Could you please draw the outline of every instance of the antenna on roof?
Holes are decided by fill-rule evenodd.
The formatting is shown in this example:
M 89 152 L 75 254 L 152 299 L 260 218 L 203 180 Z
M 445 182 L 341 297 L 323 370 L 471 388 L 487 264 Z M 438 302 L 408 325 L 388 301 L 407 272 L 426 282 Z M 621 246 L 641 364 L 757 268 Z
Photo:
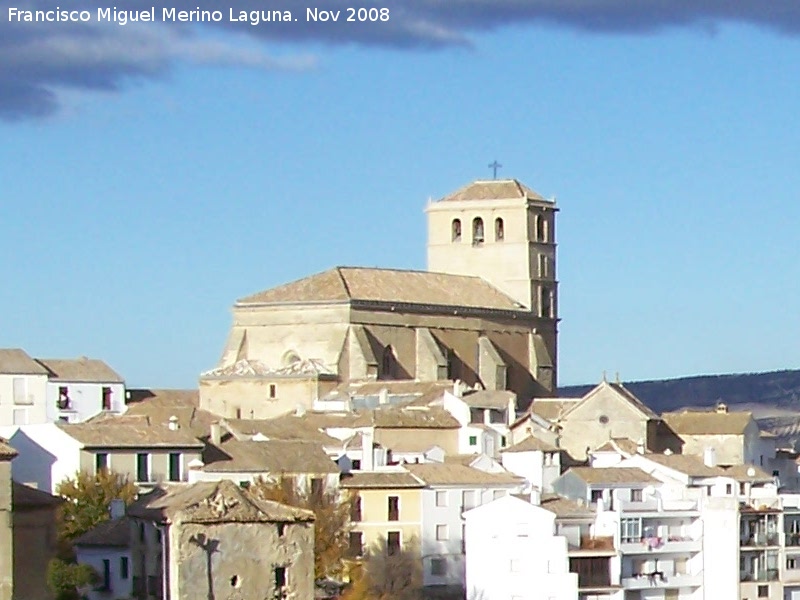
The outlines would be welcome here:
M 619 371 L 616 371 L 615 376 L 615 383 L 619 385 L 620 384 L 621 384 Z
M 603 370 L 602 377 L 602 382 L 607 382 L 607 374 L 606 370 Z

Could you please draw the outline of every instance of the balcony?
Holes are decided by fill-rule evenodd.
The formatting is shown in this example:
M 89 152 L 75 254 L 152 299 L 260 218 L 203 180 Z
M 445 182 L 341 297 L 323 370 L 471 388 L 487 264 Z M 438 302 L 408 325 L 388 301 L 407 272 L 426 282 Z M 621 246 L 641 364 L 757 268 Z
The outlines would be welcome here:
M 754 571 L 740 571 L 740 582 L 763 582 L 778 581 L 779 577 L 779 569 L 761 569 Z
M 665 573 L 661 571 L 655 571 L 648 573 L 643 573 L 638 576 L 624 578 L 621 580 L 623 588 L 627 590 L 634 590 L 660 588 L 684 588 L 699 587 L 703 585 L 703 576 L 702 572 L 694 574 L 678 573 Z
M 614 540 L 612 536 L 604 537 L 581 536 L 578 544 L 569 544 L 568 549 L 570 555 L 602 555 L 609 556 L 617 554 L 614 545 Z
M 671 499 L 647 498 L 646 500 L 640 501 L 631 501 L 625 500 L 619 501 L 618 505 L 621 511 L 625 513 L 660 513 L 658 514 L 673 512 L 685 513 L 698 511 L 698 501 L 689 499 Z M 683 514 L 679 516 L 687 516 Z
M 785 545 L 788 547 L 800 547 L 800 533 L 796 532 L 785 532 Z
M 621 542 L 619 550 L 624 554 L 676 553 L 687 553 L 698 552 L 702 550 L 702 540 L 696 540 L 689 537 L 677 536 L 671 536 L 667 538 L 661 537 L 649 537 L 636 541 Z
M 781 579 L 784 585 L 789 584 L 800 584 L 800 569 L 786 569 L 783 573 Z

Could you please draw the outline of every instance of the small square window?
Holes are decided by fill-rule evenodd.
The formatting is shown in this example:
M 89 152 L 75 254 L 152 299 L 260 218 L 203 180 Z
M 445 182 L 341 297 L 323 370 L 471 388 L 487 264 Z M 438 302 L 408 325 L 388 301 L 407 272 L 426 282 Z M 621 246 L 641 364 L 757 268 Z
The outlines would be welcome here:
M 765 585 L 759 585 L 758 587 L 757 596 L 760 598 L 769 598 L 769 586 Z
M 469 445 L 472 446 L 477 446 L 477 436 L 469 436 Z
M 798 558 L 790 557 L 792 558 L 787 558 L 786 563 L 786 569 L 789 570 L 794 570 L 798 569 L 798 563 L 800 562 Z
M 510 572 L 514 573 L 518 573 L 522 571 L 522 561 L 518 559 L 512 559 L 510 562 Z
M 597 490 L 591 490 L 591 503 L 595 503 L 603 499 L 603 492 L 602 488 Z
M 493 500 L 497 500 L 504 497 L 505 495 L 505 491 L 501 490 L 494 490 L 493 493 Z
M 442 558 L 432 558 L 431 561 L 431 569 L 430 571 L 432 576 L 443 576 L 447 574 L 447 563 L 446 559 Z
M 633 502 L 642 502 L 643 500 L 643 490 L 639 489 L 632 489 L 631 491 L 631 495 L 630 500 Z
M 436 539 L 440 541 L 449 539 L 448 528 L 447 524 L 437 524 L 436 527 Z
M 447 507 L 447 491 L 436 491 L 436 507 Z

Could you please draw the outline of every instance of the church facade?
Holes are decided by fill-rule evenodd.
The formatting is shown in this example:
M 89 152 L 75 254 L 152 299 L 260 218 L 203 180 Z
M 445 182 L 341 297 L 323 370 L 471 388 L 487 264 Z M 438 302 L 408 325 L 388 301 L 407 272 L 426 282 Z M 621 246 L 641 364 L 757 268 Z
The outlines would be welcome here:
M 233 324 L 217 367 L 200 375 L 200 407 L 230 418 L 268 418 L 314 404 L 341 385 L 361 381 L 462 381 L 471 386 L 515 392 L 524 405 L 535 396 L 553 396 L 557 382 L 557 332 L 558 314 L 555 231 L 556 205 L 515 180 L 477 181 L 428 206 L 428 271 L 339 267 L 237 300 L 233 308 Z

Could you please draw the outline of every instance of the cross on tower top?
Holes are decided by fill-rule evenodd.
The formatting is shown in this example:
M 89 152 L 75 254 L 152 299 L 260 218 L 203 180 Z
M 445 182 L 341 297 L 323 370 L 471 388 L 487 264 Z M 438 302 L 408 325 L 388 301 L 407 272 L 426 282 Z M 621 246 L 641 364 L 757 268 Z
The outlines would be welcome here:
M 502 168 L 502 164 L 500 164 L 497 160 L 493 160 L 495 161 L 487 166 L 493 170 L 493 179 L 497 179 L 497 172 L 499 168 Z

